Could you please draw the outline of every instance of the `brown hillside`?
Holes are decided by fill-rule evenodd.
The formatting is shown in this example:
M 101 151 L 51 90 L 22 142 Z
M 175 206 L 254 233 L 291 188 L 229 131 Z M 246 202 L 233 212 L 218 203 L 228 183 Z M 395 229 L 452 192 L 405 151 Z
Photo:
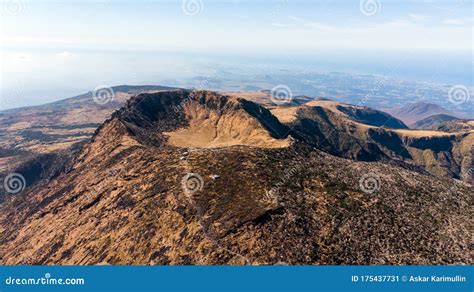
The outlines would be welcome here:
M 49 183 L 8 198 L 0 206 L 0 263 L 5 264 L 166 264 L 180 265 L 189 264 L 309 264 L 473 264 L 469 254 L 471 221 L 469 217 L 473 194 L 469 185 L 446 178 L 438 178 L 396 166 L 378 163 L 357 162 L 333 156 L 315 149 L 298 134 L 290 145 L 275 148 L 261 147 L 270 139 L 286 141 L 288 128 L 280 123 L 264 108 L 253 103 L 206 92 L 195 92 L 191 99 L 196 108 L 205 107 L 206 111 L 193 111 L 180 106 L 192 94 L 187 91 L 177 91 L 136 96 L 100 127 L 90 142 L 83 146 L 67 168 Z M 237 110 L 239 117 L 266 135 L 252 135 L 252 144 L 215 148 L 182 148 L 169 143 L 169 134 L 188 129 L 197 121 L 195 113 L 224 117 Z M 248 127 L 241 127 L 233 137 L 244 137 Z

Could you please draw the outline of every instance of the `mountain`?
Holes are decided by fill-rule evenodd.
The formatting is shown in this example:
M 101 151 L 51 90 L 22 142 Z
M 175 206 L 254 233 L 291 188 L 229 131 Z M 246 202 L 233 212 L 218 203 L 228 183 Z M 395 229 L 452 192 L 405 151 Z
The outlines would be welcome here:
M 339 103 L 336 107 L 338 111 L 343 113 L 352 120 L 360 123 L 373 126 L 389 128 L 398 129 L 406 129 L 408 128 L 403 122 L 392 116 L 381 111 L 376 110 L 366 107 L 357 106 Z
M 94 92 L 89 92 L 78 96 L 43 105 L 0 111 L 0 175 L 4 175 L 15 170 L 21 172 L 29 183 L 47 179 L 55 173 L 60 170 L 65 161 L 69 159 L 74 152 L 93 135 L 96 129 L 116 110 L 125 104 L 130 97 L 139 93 L 148 92 L 168 91 L 174 89 L 170 87 L 149 85 L 145 86 L 137 86 L 123 85 L 106 89 L 103 101 L 95 102 L 94 97 Z
M 453 113 L 446 109 L 438 105 L 430 103 L 422 102 L 418 102 L 414 103 L 410 103 L 403 106 L 387 110 L 388 113 L 401 120 L 406 124 L 411 126 L 417 122 L 429 117 L 432 116 L 441 114 L 453 116 L 457 117 L 457 114 Z
M 333 101 L 331 99 L 323 98 L 313 98 L 303 95 L 295 96 L 291 96 L 288 101 L 280 105 L 273 103 L 270 93 L 267 91 L 248 91 L 244 92 L 240 91 L 238 92 L 230 92 L 225 94 L 246 99 L 254 102 L 271 109 L 278 108 L 278 111 L 285 113 L 287 108 L 296 109 L 296 106 L 300 106 L 308 104 L 313 101 L 318 102 L 328 102 L 325 104 L 333 104 L 337 106 L 337 111 L 343 114 L 350 119 L 362 123 L 370 125 L 391 128 L 397 128 L 404 129 L 408 128 L 403 122 L 392 116 L 382 111 L 379 111 L 368 107 L 352 105 Z
M 440 123 L 436 128 L 436 130 L 440 131 L 449 132 L 474 131 L 474 120 L 470 119 L 458 119 L 456 120 L 448 121 Z
M 337 110 L 337 105 L 308 104 L 298 107 L 292 122 L 282 122 L 269 110 L 249 100 L 205 91 L 178 90 L 165 92 L 139 94 L 131 99 L 98 128 L 93 137 L 76 152 L 68 165 L 47 183 L 34 186 L 16 195 L 8 196 L 0 206 L 0 264 L 136 264 L 209 265 L 232 264 L 266 265 L 286 263 L 295 264 L 470 264 L 470 209 L 473 193 L 471 185 L 444 177 L 437 178 L 424 172 L 389 163 L 356 161 L 331 155 L 317 147 L 318 125 L 313 121 L 325 121 L 325 125 L 351 120 L 344 135 L 363 126 Z
M 418 166 L 438 176 L 445 176 L 463 179 L 467 181 L 471 180 L 472 156 L 468 123 L 446 125 L 443 129 L 452 129 L 452 135 L 437 131 L 426 132 L 420 131 L 401 131 L 407 128 L 403 122 L 383 112 L 366 107 L 356 106 L 320 98 L 316 99 L 304 96 L 292 97 L 290 106 L 286 104 L 278 106 L 272 103 L 270 94 L 264 90 L 256 92 L 232 92 L 223 94 L 255 102 L 270 109 L 286 127 L 300 129 L 292 134 L 305 137 L 306 141 L 316 147 L 337 156 L 364 161 L 380 161 Z M 30 186 L 47 181 L 60 173 L 76 153 L 90 138 L 102 122 L 115 110 L 121 107 L 130 97 L 139 93 L 170 91 L 179 89 L 161 86 L 131 86 L 125 85 L 110 88 L 114 91 L 114 98 L 104 105 L 96 103 L 91 92 L 68 99 L 45 105 L 0 112 L 0 177 L 4 177 L 12 172 L 21 173 Z M 226 137 L 213 143 L 225 146 L 229 143 L 247 143 L 256 134 L 252 133 L 241 140 Z M 206 133 L 211 138 L 216 132 L 209 119 L 200 131 L 201 123 L 189 132 Z M 185 142 L 194 142 L 196 146 L 210 142 L 195 140 L 193 135 L 173 135 L 169 139 Z M 298 122 L 292 123 L 296 112 L 301 112 Z M 0 189 L 0 202 L 6 194 Z
M 409 168 L 415 168 L 419 167 L 439 177 L 448 176 L 473 182 L 472 169 L 474 165 L 474 132 L 469 130 L 452 133 L 436 131 L 425 131 L 409 130 L 405 128 L 404 124 L 389 116 L 379 115 L 377 112 L 332 101 L 319 100 L 311 102 L 299 107 L 278 108 L 272 109 L 272 113 L 299 136 L 303 137 L 307 143 L 334 155 L 360 161 L 380 161 L 402 165 Z M 385 128 L 376 125 L 387 124 L 393 120 L 398 128 Z M 347 114 L 361 111 L 365 114 L 358 115 Z M 382 117 L 388 120 L 383 122 Z
M 250 90 L 247 91 L 223 92 L 221 93 L 228 95 L 240 98 L 244 98 L 259 104 L 265 107 L 270 108 L 280 106 L 272 100 L 271 90 L 262 90 L 258 91 Z M 318 99 L 303 95 L 298 95 L 296 96 L 292 96 L 282 103 L 280 105 L 285 106 L 295 106 L 302 105 L 306 103 Z
M 384 112 L 361 106 L 357 106 L 320 98 L 316 99 L 309 99 L 303 96 L 295 96 L 288 99 L 288 103 L 277 105 L 273 103 L 270 93 L 266 91 L 255 91 L 251 92 L 230 92 L 231 96 L 244 98 L 269 108 L 279 120 L 293 130 L 293 135 L 303 137 L 311 145 L 334 155 L 351 159 L 365 161 L 381 161 L 405 165 L 407 167 L 423 169 L 437 176 L 446 176 L 473 182 L 474 178 L 472 170 L 474 163 L 474 152 L 472 148 L 474 137 L 473 131 L 461 129 L 452 133 L 447 133 L 439 131 L 409 131 L 404 123 L 396 118 Z
M 462 119 L 452 116 L 441 114 L 439 115 L 435 115 L 419 121 L 413 125 L 414 128 L 419 129 L 434 130 L 438 131 L 451 132 L 457 132 L 473 130 L 474 128 L 474 121 L 472 120 Z
M 448 121 L 459 120 L 461 120 L 458 118 L 450 115 L 442 114 L 438 114 L 436 115 L 430 116 L 413 124 L 413 128 L 420 129 L 431 129 L 435 130 L 441 124 Z

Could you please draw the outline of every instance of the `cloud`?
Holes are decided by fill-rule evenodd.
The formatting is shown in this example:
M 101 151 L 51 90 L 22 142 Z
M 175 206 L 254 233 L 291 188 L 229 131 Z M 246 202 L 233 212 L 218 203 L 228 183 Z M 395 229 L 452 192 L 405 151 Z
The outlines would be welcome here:
M 442 22 L 445 24 L 450 25 L 462 25 L 463 23 L 464 22 L 460 19 L 446 19 Z
M 313 30 L 328 31 L 333 29 L 337 27 L 318 22 L 311 21 L 295 16 L 291 15 L 287 17 L 294 22 L 297 22 L 297 24 L 293 24 L 297 27 L 301 27 L 302 26 Z
M 305 26 L 310 28 L 312 29 L 328 31 L 332 29 L 333 29 L 333 27 L 325 24 L 314 22 L 309 21 L 304 23 Z
M 423 21 L 427 19 L 428 17 L 428 16 L 416 14 L 410 13 L 409 16 L 412 20 L 417 21 Z
M 290 18 L 288 19 L 295 21 L 302 21 L 302 18 L 295 16 L 291 15 L 287 17 Z
M 262 25 L 258 25 L 228 29 L 224 26 L 219 26 L 202 29 L 195 27 L 182 26 L 172 30 L 158 29 L 153 33 L 160 38 L 150 37 L 150 30 L 134 31 L 125 38 L 119 38 L 108 31 L 89 31 L 87 36 L 77 33 L 73 33 L 66 35 L 55 34 L 47 35 L 9 34 L 0 36 L 0 42 L 7 48 L 51 48 L 55 50 L 57 57 L 61 57 L 65 60 L 78 60 L 80 55 L 71 56 L 69 52 L 76 52 L 81 49 L 113 50 L 194 51 L 208 50 L 210 52 L 232 49 L 248 52 L 275 51 L 275 44 L 278 44 L 278 50 L 284 51 L 288 50 L 309 51 L 316 49 L 333 49 L 337 48 L 354 49 L 405 49 L 466 50 L 472 47 L 472 29 L 469 21 L 470 17 L 458 18 L 462 21 L 447 18 L 444 23 L 464 25 L 444 25 L 440 23 L 427 25 L 423 22 L 414 21 L 408 18 L 372 22 L 332 22 L 300 18 L 295 16 L 289 16 L 281 21 L 269 21 Z
M 382 23 L 378 25 L 379 27 L 382 26 L 399 27 L 404 27 L 413 25 L 413 26 L 417 25 L 405 20 L 397 19 L 399 20 L 395 20 L 384 23 Z
M 62 52 L 57 54 L 57 56 L 58 56 L 62 58 L 69 58 L 74 56 L 74 54 L 68 51 L 64 51 Z
M 287 27 L 287 25 L 280 23 L 271 23 L 272 26 L 282 28 Z

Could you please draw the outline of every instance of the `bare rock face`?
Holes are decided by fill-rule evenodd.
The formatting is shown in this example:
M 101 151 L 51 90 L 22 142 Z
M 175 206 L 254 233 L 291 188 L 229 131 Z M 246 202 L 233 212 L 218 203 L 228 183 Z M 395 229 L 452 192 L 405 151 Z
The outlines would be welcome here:
M 233 264 L 271 265 L 281 262 L 293 264 L 473 264 L 469 254 L 470 238 L 470 208 L 474 194 L 470 185 L 447 178 L 439 178 L 397 166 L 373 162 L 357 162 L 333 156 L 315 148 L 303 135 L 282 124 L 270 111 L 249 101 L 208 92 L 190 92 L 185 90 L 141 95 L 133 98 L 98 129 L 93 137 L 74 157 L 69 165 L 47 184 L 38 186 L 24 193 L 9 196 L 0 206 L 0 264 L 121 264 L 210 265 Z

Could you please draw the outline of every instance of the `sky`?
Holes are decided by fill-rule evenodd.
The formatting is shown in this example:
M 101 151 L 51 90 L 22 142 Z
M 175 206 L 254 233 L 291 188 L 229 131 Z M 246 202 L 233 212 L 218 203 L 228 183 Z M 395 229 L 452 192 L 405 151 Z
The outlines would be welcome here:
M 201 73 L 200 69 L 213 60 L 225 61 L 227 56 L 247 58 L 260 58 L 301 59 L 330 61 L 336 64 L 345 58 L 354 59 L 363 56 L 365 61 L 390 67 L 386 60 L 404 55 L 421 56 L 433 56 L 427 63 L 442 59 L 452 65 L 453 75 L 465 74 L 472 66 L 473 30 L 473 1 L 391 1 L 387 0 L 321 1 L 284 0 L 266 1 L 225 0 L 221 1 L 199 0 L 168 1 L 142 0 L 82 0 L 63 1 L 55 0 L 2 0 L 1 19 L 1 92 L 3 97 L 20 88 L 24 99 L 15 104 L 38 103 L 55 99 L 97 84 L 143 83 Z
M 240 52 L 280 52 L 290 50 L 307 52 L 316 49 L 406 49 L 465 50 L 472 46 L 472 28 L 474 21 L 471 2 L 454 0 L 448 1 L 406 1 L 366 0 L 363 11 L 359 1 L 298 1 L 286 0 L 264 1 L 218 1 L 200 0 L 166 1 L 140 0 L 136 1 L 88 0 L 78 1 L 4 0 L 2 41 L 6 47 L 18 47 L 78 49 L 138 49 L 174 51 L 204 50 L 208 52 L 220 52 L 225 49 Z M 9 2 L 18 2 L 22 7 L 8 13 Z

